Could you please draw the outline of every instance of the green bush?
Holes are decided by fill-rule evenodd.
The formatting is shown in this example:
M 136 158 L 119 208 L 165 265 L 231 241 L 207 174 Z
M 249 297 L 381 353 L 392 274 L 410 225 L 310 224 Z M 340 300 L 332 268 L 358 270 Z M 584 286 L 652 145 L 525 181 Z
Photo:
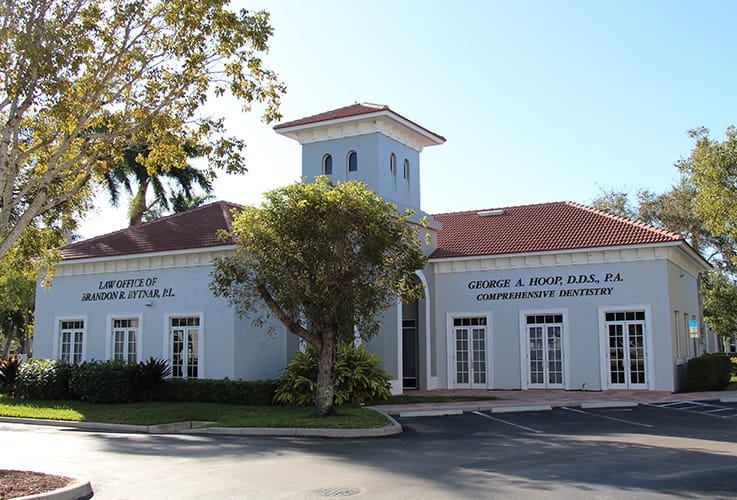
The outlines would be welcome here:
M 165 381 L 165 379 L 171 375 L 171 369 L 168 364 L 168 360 L 151 358 L 146 362 L 141 361 L 137 364 L 133 376 L 133 381 L 134 389 L 138 398 L 144 401 L 150 401 L 154 390 Z
M 730 357 L 719 354 L 705 354 L 699 357 L 689 360 L 687 368 L 688 381 L 687 382 L 687 387 L 688 391 L 720 390 L 727 386 L 730 380 L 732 367 Z
M 381 400 L 390 398 L 389 374 L 379 366 L 380 360 L 378 355 L 368 352 L 363 345 L 356 347 L 352 344 L 338 344 L 335 366 L 335 384 L 334 405 L 342 405 L 348 403 L 360 403 L 373 400 Z M 297 353 L 294 360 L 287 366 L 277 384 L 275 399 L 276 403 L 310 406 L 315 404 L 317 369 L 317 351 L 311 346 L 303 352 Z
M 99 403 L 121 403 L 135 400 L 135 394 L 133 388 L 133 378 L 136 368 L 135 364 L 117 360 L 111 361 L 87 361 L 73 368 L 70 380 L 70 392 L 81 400 Z
M 152 391 L 152 399 L 158 401 L 183 402 L 201 402 L 258 406 L 263 406 L 271 404 L 274 397 L 275 387 L 274 381 L 251 381 L 231 380 L 227 379 L 167 379 Z
M 16 397 L 31 399 L 70 399 L 69 384 L 72 368 L 69 364 L 54 360 L 38 359 L 28 359 L 20 365 L 17 376 L 15 393 Z

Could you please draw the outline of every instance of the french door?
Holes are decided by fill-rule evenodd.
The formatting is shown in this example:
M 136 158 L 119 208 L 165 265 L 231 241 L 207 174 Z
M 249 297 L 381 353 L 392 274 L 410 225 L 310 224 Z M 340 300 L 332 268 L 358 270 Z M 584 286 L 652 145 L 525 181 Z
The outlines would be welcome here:
M 608 388 L 637 389 L 647 389 L 647 382 L 645 322 L 645 311 L 626 311 L 624 312 L 605 312 L 605 327 L 607 346 Z
M 454 318 L 453 323 L 454 354 L 455 368 L 455 387 L 464 388 L 487 388 L 487 322 L 485 317 L 468 317 L 466 318 Z
M 526 329 L 528 352 L 527 351 L 528 383 L 529 388 L 564 388 L 563 357 L 563 317 L 559 314 L 549 314 L 547 315 L 530 315 L 526 317 Z

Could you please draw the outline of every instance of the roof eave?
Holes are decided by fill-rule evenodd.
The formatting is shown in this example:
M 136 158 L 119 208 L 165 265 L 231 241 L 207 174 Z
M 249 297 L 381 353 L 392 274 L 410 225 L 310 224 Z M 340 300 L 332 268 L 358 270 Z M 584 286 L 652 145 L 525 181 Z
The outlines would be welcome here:
M 380 110 L 373 112 L 365 113 L 344 117 L 324 120 L 298 125 L 283 127 L 278 125 L 273 128 L 278 134 L 282 134 L 303 144 L 303 137 L 299 134 L 301 132 L 345 124 L 362 120 L 370 120 L 376 118 L 386 118 L 399 124 L 423 139 L 423 146 L 440 145 L 446 142 L 445 138 L 422 127 L 390 110 Z
M 427 262 L 434 263 L 488 259 L 491 258 L 522 258 L 543 255 L 566 254 L 591 252 L 602 251 L 612 251 L 640 249 L 659 247 L 680 247 L 692 260 L 697 267 L 701 267 L 705 271 L 713 268 L 711 265 L 683 240 L 665 242 L 628 245 L 590 247 L 567 249 L 515 253 L 497 254 L 490 254 L 454 257 L 431 257 Z
M 229 244 L 225 245 L 220 245 L 196 247 L 171 251 L 129 253 L 121 255 L 88 257 L 82 257 L 64 258 L 55 264 L 58 265 L 87 263 L 92 264 L 100 262 L 106 262 L 130 259 L 141 258 L 172 257 L 179 255 L 201 253 L 212 252 L 229 251 L 234 249 L 238 246 L 234 244 Z

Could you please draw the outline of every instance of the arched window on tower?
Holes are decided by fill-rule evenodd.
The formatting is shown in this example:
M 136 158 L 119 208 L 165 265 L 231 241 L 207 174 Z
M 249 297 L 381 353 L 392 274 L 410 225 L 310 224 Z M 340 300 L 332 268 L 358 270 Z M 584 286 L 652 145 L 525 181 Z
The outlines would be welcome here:
M 397 170 L 396 160 L 396 156 L 393 152 L 390 155 L 390 172 L 392 176 L 396 176 Z
M 332 175 L 332 157 L 330 154 L 326 154 L 323 158 L 322 165 L 322 175 Z
M 348 172 L 356 172 L 358 168 L 357 167 L 357 154 L 355 151 L 351 151 L 348 155 L 347 161 L 348 165 Z
M 410 169 L 410 164 L 408 159 L 404 159 L 403 172 L 403 178 L 405 179 L 409 179 Z

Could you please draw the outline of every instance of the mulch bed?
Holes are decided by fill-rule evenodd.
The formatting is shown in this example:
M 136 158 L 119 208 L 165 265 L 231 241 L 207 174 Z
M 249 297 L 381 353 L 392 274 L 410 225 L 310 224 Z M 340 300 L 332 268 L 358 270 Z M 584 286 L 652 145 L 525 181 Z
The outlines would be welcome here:
M 0 500 L 8 499 L 47 492 L 64 487 L 74 480 L 66 477 L 45 474 L 36 472 L 9 470 L 0 470 Z

